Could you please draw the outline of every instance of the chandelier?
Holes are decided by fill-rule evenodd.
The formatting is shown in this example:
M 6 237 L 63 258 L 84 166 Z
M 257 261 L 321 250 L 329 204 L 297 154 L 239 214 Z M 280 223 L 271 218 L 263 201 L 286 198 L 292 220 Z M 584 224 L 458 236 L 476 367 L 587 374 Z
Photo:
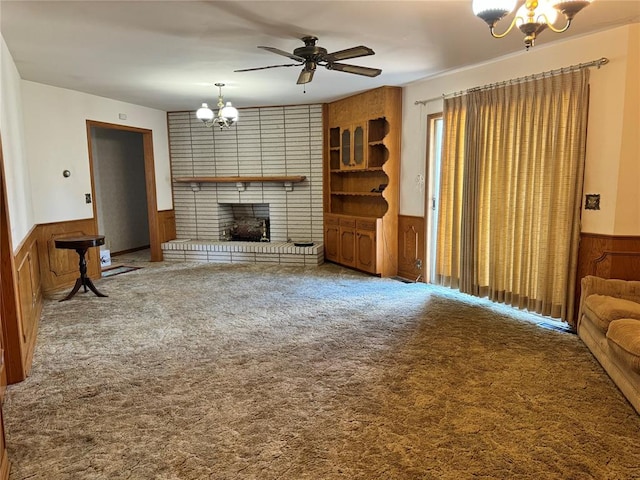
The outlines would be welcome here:
M 210 127 L 216 125 L 221 129 L 228 129 L 238 121 L 238 110 L 232 106 L 231 102 L 224 102 L 222 97 L 221 88 L 226 85 L 222 83 L 217 83 L 215 84 L 219 89 L 219 93 L 217 106 L 218 110 L 217 117 L 214 113 L 208 106 L 207 103 L 203 103 L 201 107 L 196 112 L 196 117 L 203 122 L 205 126 Z
M 526 0 L 517 11 L 510 25 L 504 33 L 499 34 L 495 32 L 494 28 L 497 22 L 514 10 L 518 0 L 473 0 L 472 7 L 474 14 L 483 20 L 489 25 L 491 34 L 494 38 L 504 38 L 516 25 L 525 36 L 524 41 L 527 50 L 534 45 L 538 34 L 548 27 L 552 31 L 558 33 L 564 32 L 569 28 L 574 17 L 579 11 L 590 4 L 592 0 Z M 565 18 L 565 25 L 559 28 L 554 25 L 560 12 Z

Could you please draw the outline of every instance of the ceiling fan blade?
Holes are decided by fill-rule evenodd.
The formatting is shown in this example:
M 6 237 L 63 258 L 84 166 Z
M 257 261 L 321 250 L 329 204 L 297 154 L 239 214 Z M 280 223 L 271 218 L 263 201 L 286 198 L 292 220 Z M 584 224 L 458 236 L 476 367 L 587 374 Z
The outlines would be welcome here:
M 300 62 L 304 62 L 306 60 L 303 58 L 298 56 L 280 49 L 273 47 L 263 46 L 259 46 L 257 47 L 279 55 L 285 56 L 292 59 Z
M 286 67 L 298 66 L 301 64 L 281 64 L 279 65 L 275 65 L 260 67 L 250 68 L 244 69 L 234 70 L 234 72 L 243 72 L 260 70 L 273 68 Z
M 301 72 L 298 78 L 297 83 L 298 84 L 304 84 L 308 83 L 312 81 L 314 75 L 315 69 L 311 70 L 304 68 Z
M 357 46 L 351 48 L 327 54 L 324 58 L 329 62 L 341 61 L 343 60 L 370 55 L 374 55 L 375 53 L 371 48 L 364 46 Z
M 374 77 L 379 75 L 382 71 L 381 69 L 377 69 L 347 64 L 335 63 L 331 63 L 326 66 L 329 70 L 335 70 L 343 72 L 361 75 L 370 77 Z

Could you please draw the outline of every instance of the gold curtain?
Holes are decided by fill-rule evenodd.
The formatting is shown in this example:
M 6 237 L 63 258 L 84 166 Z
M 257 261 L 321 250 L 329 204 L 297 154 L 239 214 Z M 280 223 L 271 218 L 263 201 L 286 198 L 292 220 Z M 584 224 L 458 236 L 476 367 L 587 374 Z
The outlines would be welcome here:
M 440 202 L 436 256 L 436 282 L 472 294 L 569 322 L 573 321 L 574 296 L 585 151 L 588 102 L 588 68 L 474 92 L 445 100 Z

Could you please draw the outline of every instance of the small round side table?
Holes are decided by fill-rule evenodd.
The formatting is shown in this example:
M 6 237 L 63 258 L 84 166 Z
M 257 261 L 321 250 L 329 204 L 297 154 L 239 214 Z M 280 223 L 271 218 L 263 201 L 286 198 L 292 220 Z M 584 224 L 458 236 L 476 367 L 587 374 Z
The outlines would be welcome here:
M 93 293 L 99 297 L 106 297 L 108 296 L 98 291 L 91 279 L 86 275 L 87 267 L 85 256 L 88 248 L 104 245 L 105 241 L 104 235 L 84 235 L 82 236 L 68 237 L 55 239 L 55 247 L 61 249 L 71 249 L 76 251 L 79 256 L 79 268 L 80 276 L 76 281 L 74 287 L 68 295 L 59 301 L 65 301 L 71 299 L 78 291 L 83 286 L 85 294 L 89 288 Z

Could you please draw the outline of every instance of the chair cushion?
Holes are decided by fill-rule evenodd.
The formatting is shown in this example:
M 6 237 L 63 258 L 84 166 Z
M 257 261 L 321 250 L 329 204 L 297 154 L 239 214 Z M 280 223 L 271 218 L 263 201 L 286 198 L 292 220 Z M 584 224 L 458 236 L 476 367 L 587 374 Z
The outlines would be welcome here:
M 617 357 L 633 371 L 640 374 L 640 320 L 632 319 L 619 319 L 611 322 L 606 336 L 608 344 L 615 356 Z
M 583 313 L 588 316 L 595 325 L 604 333 L 606 333 L 610 323 L 614 320 L 625 318 L 640 320 L 640 303 L 614 297 L 597 294 L 591 294 L 584 300 Z

